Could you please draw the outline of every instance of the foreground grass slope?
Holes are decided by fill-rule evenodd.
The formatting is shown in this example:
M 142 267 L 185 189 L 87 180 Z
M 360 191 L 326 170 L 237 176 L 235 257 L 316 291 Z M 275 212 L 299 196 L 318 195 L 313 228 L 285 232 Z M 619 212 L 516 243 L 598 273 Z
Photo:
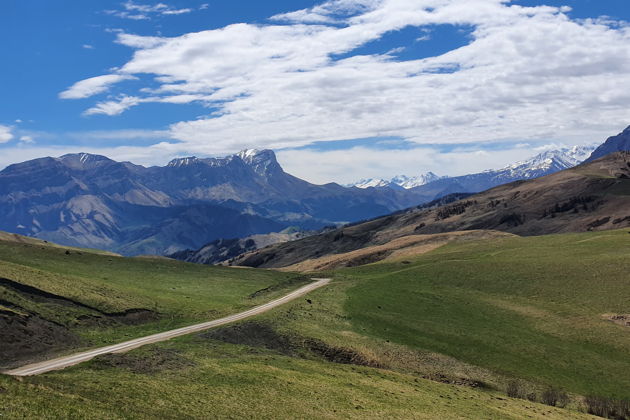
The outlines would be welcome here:
M 630 399 L 630 328 L 619 317 L 630 313 L 630 261 L 630 235 L 625 230 L 522 238 L 508 237 L 453 243 L 419 256 L 327 273 L 335 278 L 333 284 L 250 321 L 140 349 L 125 355 L 110 355 L 73 368 L 19 381 L 0 376 L 0 413 L 6 418 L 38 417 L 46 414 L 54 418 L 218 418 L 243 417 L 266 418 L 486 418 L 490 419 L 553 418 L 587 418 L 584 397 L 593 395 L 608 399 Z M 565 410 L 525 400 L 526 396 L 541 402 L 543 393 L 552 387 L 566 391 L 570 397 Z M 517 382 L 521 399 L 508 398 L 505 391 Z M 73 268 L 69 275 L 90 279 L 84 268 Z M 172 307 L 189 299 L 173 294 Z M 283 284 L 292 277 L 279 277 L 274 284 Z M 260 275 L 277 276 L 263 270 Z
M 22 360 L 31 360 L 62 349 L 86 347 L 120 341 L 131 336 L 139 336 L 225 315 L 265 302 L 296 287 L 305 280 L 294 275 L 257 270 L 238 270 L 189 264 L 166 259 L 150 258 L 125 258 L 82 250 L 63 248 L 35 242 L 31 243 L 0 240 L 0 318 L 2 339 L 0 343 L 0 367 L 6 367 Z
M 582 419 L 587 415 L 506 397 L 498 393 L 438 383 L 407 374 L 373 368 L 331 363 L 316 359 L 290 357 L 265 349 L 221 343 L 203 336 L 191 336 L 132 352 L 126 355 L 103 358 L 63 371 L 18 381 L 0 377 L 0 414 L 3 418 L 146 419 L 219 418 L 246 418 L 269 419 L 309 418 L 326 419 L 340 418 L 459 419 Z
M 439 353 L 504 374 L 563 388 L 572 392 L 630 399 L 630 327 L 611 322 L 612 315 L 630 314 L 630 236 L 624 231 L 523 238 L 503 238 L 481 244 L 465 243 L 444 247 L 409 264 L 382 264 L 346 271 L 346 275 L 359 281 L 348 292 L 345 308 L 356 330 L 378 338 Z

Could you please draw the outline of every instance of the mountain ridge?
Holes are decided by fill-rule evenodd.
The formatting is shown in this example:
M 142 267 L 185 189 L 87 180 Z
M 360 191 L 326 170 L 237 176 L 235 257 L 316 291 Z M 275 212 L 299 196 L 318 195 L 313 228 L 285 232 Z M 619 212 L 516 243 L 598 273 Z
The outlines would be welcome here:
M 586 161 L 589 162 L 601 158 L 608 154 L 615 152 L 622 151 L 626 151 L 630 150 L 630 126 L 629 126 L 620 133 L 614 136 L 609 137 L 606 141 L 597 148 Z
M 347 253 L 371 246 L 386 244 L 393 240 L 404 237 L 430 235 L 461 231 L 494 230 L 526 236 L 560 233 L 616 229 L 630 226 L 630 152 L 617 152 L 592 162 L 539 178 L 505 184 L 449 204 L 432 208 L 416 208 L 284 244 L 275 245 L 241 256 L 233 261 L 234 265 L 267 268 L 280 268 L 327 256 Z M 388 256 L 387 251 L 362 260 L 363 264 L 377 261 Z M 349 264 L 358 264 L 355 260 Z
M 186 157 L 173 159 L 165 166 L 146 167 L 126 162 L 118 162 L 103 156 L 84 153 L 68 154 L 57 158 L 47 157 L 10 165 L 0 172 L 0 229 L 15 233 L 53 240 L 65 245 L 100 248 L 129 255 L 152 253 L 170 253 L 189 248 L 194 249 L 214 240 L 226 237 L 243 237 L 280 231 L 289 226 L 311 229 L 382 215 L 410 205 L 419 200 L 415 194 L 390 191 L 373 192 L 346 188 L 336 184 L 315 185 L 286 173 L 278 163 L 273 151 L 252 149 L 221 158 Z M 216 218 L 220 213 L 224 222 Z

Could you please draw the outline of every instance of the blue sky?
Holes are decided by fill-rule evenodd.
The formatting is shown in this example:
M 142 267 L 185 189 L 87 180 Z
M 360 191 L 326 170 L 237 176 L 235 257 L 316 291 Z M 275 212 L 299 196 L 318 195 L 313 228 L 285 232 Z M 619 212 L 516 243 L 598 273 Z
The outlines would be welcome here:
M 0 88 L 0 166 L 38 156 L 86 150 L 144 164 L 161 164 L 178 155 L 225 155 L 243 148 L 273 148 L 288 171 L 316 182 L 347 181 L 372 176 L 386 177 L 401 173 L 412 175 L 426 171 L 453 175 L 500 166 L 547 148 L 602 141 L 630 123 L 628 96 L 618 90 L 630 80 L 630 56 L 628 52 L 630 4 L 617 0 L 542 1 L 444 0 L 216 1 L 92 1 L 4 0 L 0 5 L 0 52 L 3 58 Z

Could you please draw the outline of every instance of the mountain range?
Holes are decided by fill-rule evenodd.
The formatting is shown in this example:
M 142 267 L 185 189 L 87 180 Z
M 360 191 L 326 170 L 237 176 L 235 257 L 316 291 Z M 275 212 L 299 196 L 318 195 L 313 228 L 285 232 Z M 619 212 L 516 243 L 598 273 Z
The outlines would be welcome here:
M 308 231 L 377 217 L 432 201 L 456 193 L 474 193 L 519 179 L 530 179 L 559 171 L 575 165 L 589 152 L 589 148 L 574 148 L 540 154 L 532 159 L 498 170 L 457 177 L 435 179 L 435 174 L 412 178 L 397 177 L 391 181 L 396 187 L 344 187 L 334 183 L 316 185 L 285 173 L 271 150 L 247 150 L 222 158 L 187 157 L 174 159 L 165 166 L 146 167 L 127 162 L 118 162 L 104 156 L 82 153 L 65 155 L 58 158 L 47 157 L 11 165 L 0 172 L 0 230 L 39 238 L 70 246 L 98 248 L 127 255 L 154 254 L 164 255 L 186 250 L 195 250 L 220 239 L 241 238 L 278 232 L 290 227 Z
M 421 247 L 429 247 L 452 240 L 466 240 L 467 236 L 474 237 L 487 236 L 488 231 L 499 231 L 523 236 L 542 235 L 554 233 L 591 231 L 626 228 L 630 226 L 630 152 L 617 152 L 573 168 L 535 179 L 509 183 L 444 205 L 422 206 L 362 223 L 348 226 L 291 242 L 273 245 L 233 259 L 230 263 L 243 266 L 297 270 L 329 269 L 341 266 L 357 266 L 382 260 L 395 253 L 403 255 L 406 247 L 418 253 Z
M 610 137 L 594 151 L 586 161 L 589 162 L 603 157 L 611 153 L 622 151 L 626 151 L 630 150 L 630 125 L 624 131 L 617 135 Z
M 359 188 L 367 188 L 371 187 L 380 188 L 386 187 L 396 189 L 413 189 L 417 193 L 437 191 L 444 189 L 447 193 L 456 192 L 478 192 L 501 184 L 523 179 L 531 179 L 573 167 L 587 159 L 595 151 L 595 146 L 575 146 L 570 148 L 564 148 L 543 152 L 527 160 L 521 161 L 496 170 L 490 170 L 468 175 L 453 177 L 441 177 L 431 172 L 417 176 L 410 176 L 400 175 L 388 180 L 376 178 L 364 179 L 348 186 L 355 186 Z M 444 193 L 436 192 L 432 199 L 438 198 Z
M 311 229 L 378 216 L 412 205 L 419 200 L 414 194 L 390 190 L 368 191 L 356 188 L 346 188 L 336 184 L 315 185 L 285 173 L 270 150 L 247 150 L 224 158 L 201 158 L 191 157 L 174 159 L 163 167 L 145 167 L 126 162 L 117 162 L 103 156 L 80 153 L 55 158 L 47 157 L 8 166 L 0 172 L 0 229 L 72 246 L 100 248 L 128 255 L 170 253 L 189 248 L 197 248 L 211 241 L 222 238 L 235 238 L 280 231 L 289 226 Z
M 428 203 L 429 207 L 444 205 L 468 196 L 473 193 L 517 180 L 532 179 L 576 166 L 590 155 L 594 147 L 583 146 L 544 152 L 528 160 L 516 163 L 499 170 L 491 170 L 480 173 L 460 177 L 446 178 L 441 178 L 432 173 L 415 178 L 400 176 L 389 181 L 378 180 L 374 182 L 367 180 L 352 187 L 359 188 L 376 193 L 386 190 L 392 190 L 401 191 L 413 194 L 419 204 L 424 204 Z M 212 242 L 196 250 L 192 249 L 169 255 L 174 258 L 197 263 L 213 264 L 225 261 L 233 258 L 240 253 L 251 252 L 259 248 L 256 242 L 233 239 L 229 241 Z M 404 181 L 416 181 L 422 185 L 405 189 Z M 276 242 L 284 242 L 283 236 L 273 236 Z M 430 179 L 434 180 L 423 184 L 421 183 Z

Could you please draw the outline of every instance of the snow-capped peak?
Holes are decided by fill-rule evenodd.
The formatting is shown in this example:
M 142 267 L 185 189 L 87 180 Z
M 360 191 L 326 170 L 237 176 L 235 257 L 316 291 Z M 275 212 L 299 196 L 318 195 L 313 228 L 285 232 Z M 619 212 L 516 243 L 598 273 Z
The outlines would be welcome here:
M 241 151 L 234 156 L 241 159 L 245 163 L 251 167 L 255 172 L 262 176 L 267 176 L 273 173 L 283 172 L 276 159 L 275 153 L 272 150 L 266 149 L 261 150 L 257 149 L 246 149 Z
M 63 155 L 58 159 L 66 165 L 72 167 L 76 169 L 85 169 L 90 168 L 103 163 L 104 162 L 111 162 L 111 160 L 104 156 L 81 152 L 82 153 L 69 154 Z
M 553 150 L 545 151 L 527 160 L 517 162 L 507 166 L 498 171 L 503 171 L 510 172 L 512 176 L 517 176 L 525 178 L 537 177 L 542 172 L 551 170 L 556 171 L 567 169 L 578 165 L 588 158 L 595 148 L 594 146 L 574 146 Z
M 372 178 L 364 179 L 352 184 L 346 185 L 350 187 L 354 186 L 359 188 L 380 187 L 401 188 L 408 189 L 427 184 L 428 183 L 442 178 L 432 172 L 426 172 L 428 173 L 412 177 L 401 175 L 396 176 L 389 180 L 378 178 Z
M 390 182 L 383 179 L 373 178 L 369 178 L 367 179 L 363 179 L 355 183 L 347 185 L 348 187 L 352 187 L 352 186 L 364 189 L 366 188 L 375 187 L 385 187 L 390 186 Z
M 260 154 L 260 150 L 256 149 L 245 149 L 236 154 L 236 155 L 244 161 L 247 162 L 251 161 L 254 157 Z
M 420 186 L 437 180 L 443 177 L 441 177 L 432 172 L 428 172 L 414 177 L 409 177 L 404 175 L 400 175 L 393 178 L 390 182 L 403 188 L 408 189 Z
M 190 165 L 196 162 L 198 162 L 198 158 L 194 156 L 189 157 L 177 158 L 176 158 L 170 161 L 167 165 L 169 167 L 181 167 Z

